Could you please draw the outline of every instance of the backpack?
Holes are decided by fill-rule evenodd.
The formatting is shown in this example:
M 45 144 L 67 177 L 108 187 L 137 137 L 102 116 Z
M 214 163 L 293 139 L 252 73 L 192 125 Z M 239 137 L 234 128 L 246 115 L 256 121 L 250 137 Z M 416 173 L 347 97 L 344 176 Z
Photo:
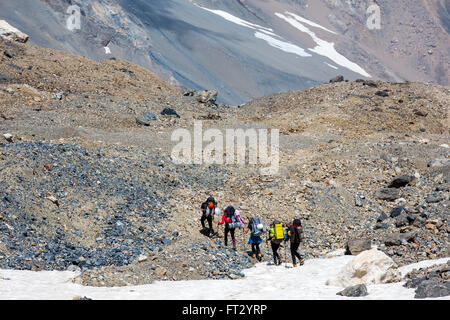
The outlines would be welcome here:
M 262 221 L 259 217 L 253 217 L 250 222 L 249 225 L 249 227 L 251 231 L 251 235 L 254 236 L 258 236 L 262 234 L 262 233 L 266 231 L 266 229 Z M 260 226 L 260 228 L 257 227 Z
M 209 202 L 213 202 L 215 207 L 217 204 L 214 198 L 215 197 L 208 197 L 206 201 L 205 201 L 207 205 Z
M 204 215 L 206 213 L 207 203 L 208 202 L 203 202 L 201 205 L 201 209 Z
M 273 242 L 277 243 L 281 243 L 284 239 L 284 231 L 282 223 L 276 220 L 271 224 L 271 225 L 269 233 L 269 236 Z
M 204 215 L 208 217 L 208 216 L 213 215 L 217 215 L 218 213 L 217 203 L 213 197 L 208 197 L 206 201 L 203 203 L 202 203 L 201 207 L 203 214 Z M 208 207 L 208 205 L 211 201 L 214 205 L 213 210 Z
M 302 227 L 301 220 L 297 218 L 295 219 L 294 219 L 293 223 L 289 228 L 290 233 L 291 231 L 290 241 L 296 243 L 300 243 L 302 240 L 300 234 L 301 231 L 302 233 Z M 293 226 L 295 225 L 296 227 Z
M 228 206 L 224 211 L 225 216 L 226 220 L 227 218 L 231 221 L 229 222 L 225 222 L 227 223 L 229 228 L 232 229 L 237 228 L 235 227 L 240 227 L 241 225 L 240 221 L 237 220 L 235 216 L 235 210 L 233 206 Z

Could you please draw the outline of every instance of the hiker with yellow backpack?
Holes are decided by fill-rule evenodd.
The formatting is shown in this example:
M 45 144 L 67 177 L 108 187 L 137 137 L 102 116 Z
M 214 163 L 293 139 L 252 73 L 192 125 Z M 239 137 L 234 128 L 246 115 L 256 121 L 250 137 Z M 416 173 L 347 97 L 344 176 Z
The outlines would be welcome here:
M 270 241 L 271 247 L 273 253 L 274 265 L 278 266 L 282 264 L 282 261 L 280 256 L 278 253 L 278 248 L 279 250 L 281 244 L 285 238 L 285 236 L 282 223 L 277 220 L 275 220 L 270 224 L 269 229 L 269 236 L 267 240 L 268 241 Z

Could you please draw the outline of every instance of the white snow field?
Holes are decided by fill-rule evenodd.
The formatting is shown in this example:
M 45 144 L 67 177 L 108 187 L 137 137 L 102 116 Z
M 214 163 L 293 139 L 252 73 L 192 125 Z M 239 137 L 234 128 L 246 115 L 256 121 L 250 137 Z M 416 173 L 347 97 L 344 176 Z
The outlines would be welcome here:
M 263 262 L 256 265 L 252 268 L 244 271 L 246 277 L 236 280 L 203 280 L 181 281 L 158 281 L 148 285 L 120 287 L 88 287 L 76 284 L 71 281 L 78 273 L 63 271 L 34 271 L 0 270 L 0 299 L 5 300 L 21 299 L 26 300 L 40 299 L 45 300 L 59 300 L 72 299 L 76 296 L 91 298 L 95 300 L 137 300 L 141 299 L 152 300 L 257 300 L 261 299 L 270 300 L 332 300 L 336 299 L 403 300 L 414 299 L 414 289 L 408 289 L 403 287 L 404 282 L 372 285 L 367 286 L 369 295 L 364 297 L 352 298 L 335 295 L 344 288 L 325 285 L 326 280 L 337 275 L 354 256 L 331 256 L 330 258 L 312 259 L 306 260 L 304 265 L 293 269 L 291 264 L 276 266 Z M 413 269 L 447 262 L 448 258 L 434 260 L 429 260 L 399 268 L 402 276 Z M 450 300 L 449 296 L 435 299 Z

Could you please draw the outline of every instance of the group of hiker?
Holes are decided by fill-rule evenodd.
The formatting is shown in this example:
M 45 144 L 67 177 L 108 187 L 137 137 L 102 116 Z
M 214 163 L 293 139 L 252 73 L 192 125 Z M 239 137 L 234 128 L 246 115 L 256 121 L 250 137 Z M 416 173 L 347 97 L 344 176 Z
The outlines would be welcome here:
M 214 197 L 209 197 L 201 204 L 202 215 L 200 220 L 203 228 L 203 233 L 207 236 L 212 237 L 218 234 L 213 228 L 213 221 L 215 216 L 219 218 L 218 226 L 225 224 L 224 235 L 224 244 L 228 247 L 228 235 L 230 235 L 233 249 L 236 250 L 236 238 L 235 229 L 243 229 L 244 233 L 250 232 L 248 243 L 251 245 L 251 256 L 262 262 L 262 256 L 260 246 L 263 241 L 262 237 L 266 234 L 267 238 L 265 241 L 270 243 L 273 254 L 274 265 L 282 265 L 282 260 L 278 251 L 283 242 L 285 243 L 289 242 L 293 265 L 296 268 L 298 259 L 301 266 L 304 262 L 298 251 L 300 243 L 304 241 L 304 234 L 302 224 L 300 219 L 296 218 L 285 227 L 282 222 L 275 220 L 271 222 L 268 229 L 260 217 L 255 216 L 248 220 L 247 227 L 239 211 L 232 206 L 228 206 L 222 211 L 217 207 L 217 203 Z M 205 225 L 205 219 L 208 223 L 208 229 Z

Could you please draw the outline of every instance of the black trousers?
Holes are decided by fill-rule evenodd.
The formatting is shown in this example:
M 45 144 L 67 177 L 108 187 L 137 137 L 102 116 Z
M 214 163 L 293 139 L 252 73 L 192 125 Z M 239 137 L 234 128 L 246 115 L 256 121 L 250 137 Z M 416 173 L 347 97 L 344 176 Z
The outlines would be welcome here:
M 296 257 L 301 261 L 302 261 L 302 257 L 301 256 L 298 252 L 298 250 L 300 243 L 295 243 L 291 242 L 290 251 L 291 251 L 292 259 L 294 266 L 296 263 Z
M 281 244 L 282 243 L 277 243 L 271 242 L 271 247 L 273 254 L 274 264 L 277 265 L 279 263 L 281 263 L 281 258 L 279 254 L 278 255 L 278 250 Z
M 207 220 L 209 227 L 209 229 L 213 230 L 212 225 L 212 219 L 213 219 L 212 215 L 206 216 L 204 213 L 201 218 L 201 223 L 203 228 L 207 228 L 205 226 L 205 220 Z
M 230 233 L 232 240 L 233 244 L 237 243 L 236 242 L 235 235 L 235 230 L 233 227 L 232 229 L 228 227 L 228 224 L 225 225 L 224 238 L 224 243 L 226 247 L 228 244 L 228 233 Z
M 252 248 L 252 253 L 257 255 L 260 254 L 260 244 L 251 243 L 253 244 L 251 244 Z

